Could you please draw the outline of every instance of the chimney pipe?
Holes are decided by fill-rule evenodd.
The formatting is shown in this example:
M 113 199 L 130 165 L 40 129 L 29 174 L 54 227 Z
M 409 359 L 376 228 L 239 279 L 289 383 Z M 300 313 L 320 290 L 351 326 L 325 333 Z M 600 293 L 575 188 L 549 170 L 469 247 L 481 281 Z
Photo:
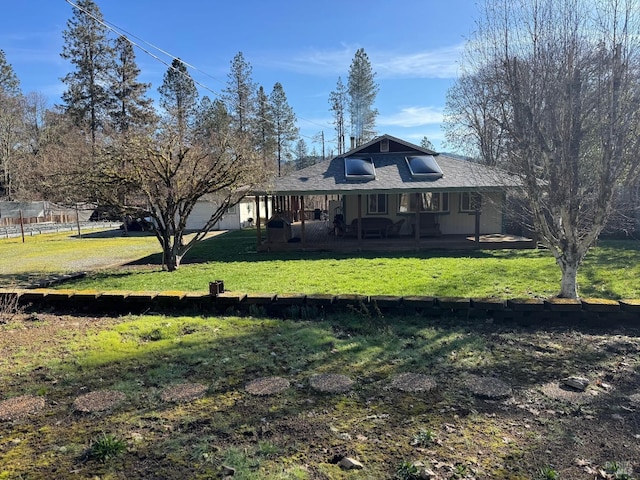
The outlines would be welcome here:
M 353 150 L 356 146 L 356 140 L 355 136 L 351 136 L 350 139 L 350 149 Z

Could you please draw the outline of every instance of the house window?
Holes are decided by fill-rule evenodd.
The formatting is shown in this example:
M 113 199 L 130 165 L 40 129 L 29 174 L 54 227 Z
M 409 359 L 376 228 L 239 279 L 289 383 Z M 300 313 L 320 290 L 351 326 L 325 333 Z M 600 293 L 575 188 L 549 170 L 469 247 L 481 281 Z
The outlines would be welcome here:
M 419 194 L 418 193 L 419 209 L 420 212 L 449 212 L 449 194 L 446 192 L 424 192 Z M 399 194 L 399 213 L 408 213 L 416 211 L 416 194 Z
M 367 214 L 388 214 L 387 198 L 387 194 L 375 194 L 373 195 L 368 195 L 367 208 Z
M 229 206 L 226 210 L 226 214 L 230 214 L 233 215 L 237 214 L 237 205 L 231 205 L 233 206 Z
M 481 208 L 482 197 L 479 193 L 467 192 L 461 192 L 460 195 L 460 212 L 473 212 L 477 209 Z
M 360 158 L 348 157 L 344 159 L 345 165 L 345 175 L 347 179 L 360 180 L 370 180 L 375 179 L 375 167 L 371 158 Z

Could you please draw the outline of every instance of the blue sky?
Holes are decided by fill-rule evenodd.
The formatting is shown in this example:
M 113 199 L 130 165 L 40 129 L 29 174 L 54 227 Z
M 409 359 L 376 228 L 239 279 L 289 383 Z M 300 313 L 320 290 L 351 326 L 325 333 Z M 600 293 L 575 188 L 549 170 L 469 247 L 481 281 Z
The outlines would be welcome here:
M 328 152 L 334 135 L 328 99 L 340 75 L 346 84 L 350 64 L 357 49 L 364 48 L 372 63 L 380 89 L 375 106 L 379 111 L 377 130 L 417 143 L 426 134 L 439 151 L 442 147 L 443 135 L 440 125 L 447 90 L 458 74 L 458 64 L 465 41 L 473 30 L 478 8 L 473 0 L 329 0 L 317 1 L 295 0 L 96 0 L 106 21 L 198 68 L 190 71 L 194 79 L 217 93 L 224 88 L 232 59 L 240 50 L 253 68 L 253 80 L 269 93 L 275 82 L 280 82 L 297 116 L 301 135 L 310 146 L 314 135 L 324 130 Z M 59 103 L 64 86 L 60 80 L 72 67 L 60 57 L 63 32 L 74 8 L 64 0 L 5 0 L 0 10 L 0 46 L 20 79 L 23 92 L 37 91 L 46 96 L 51 104 Z M 136 48 L 138 64 L 142 71 L 141 80 L 153 84 L 149 95 L 155 98 L 167 66 Z M 144 45 L 169 64 L 171 58 Z M 201 88 L 201 94 L 215 95 Z

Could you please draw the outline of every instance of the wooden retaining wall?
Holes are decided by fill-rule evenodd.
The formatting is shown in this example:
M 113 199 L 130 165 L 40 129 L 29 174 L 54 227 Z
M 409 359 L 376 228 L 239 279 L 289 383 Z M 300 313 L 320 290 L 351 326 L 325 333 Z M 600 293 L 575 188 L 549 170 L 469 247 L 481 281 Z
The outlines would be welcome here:
M 587 322 L 597 327 L 621 324 L 640 328 L 640 299 L 614 300 L 584 298 L 580 300 L 560 299 L 542 299 L 442 298 L 415 296 L 398 297 L 392 296 L 275 294 L 251 294 L 229 291 L 215 295 L 204 292 L 191 292 L 173 291 L 151 292 L 78 290 L 41 289 L 0 289 L 0 305 L 11 305 L 13 301 L 30 311 L 74 312 L 84 314 L 135 314 L 146 313 L 215 315 L 222 314 L 245 315 L 266 315 L 281 318 L 318 318 L 328 314 L 353 313 L 374 317 L 380 315 L 419 315 L 427 317 L 458 317 L 532 324 L 540 324 L 548 322 Z

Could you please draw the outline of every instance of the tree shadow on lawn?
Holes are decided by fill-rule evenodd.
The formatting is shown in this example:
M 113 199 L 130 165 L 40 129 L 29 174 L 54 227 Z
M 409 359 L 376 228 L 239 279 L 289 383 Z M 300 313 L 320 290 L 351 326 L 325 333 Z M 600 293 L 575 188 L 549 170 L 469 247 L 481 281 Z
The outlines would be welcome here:
M 318 251 L 310 252 L 299 251 L 283 252 L 257 252 L 255 246 L 255 233 L 248 235 L 246 231 L 229 231 L 212 238 L 204 240 L 195 245 L 183 258 L 182 263 L 187 264 L 214 262 L 262 262 L 266 260 L 297 260 L 320 259 L 341 259 L 362 258 L 366 259 L 385 258 L 414 258 L 418 259 L 441 258 L 502 258 L 507 259 L 538 258 L 548 256 L 548 252 L 541 250 L 448 250 L 441 249 L 397 252 L 379 251 L 345 252 Z M 162 253 L 157 253 L 143 258 L 126 265 L 157 264 L 162 264 Z
M 55 445 L 87 442 L 101 431 L 129 438 L 134 432 L 143 438 L 122 461 L 126 471 L 138 472 L 140 461 L 190 476 L 195 458 L 176 460 L 177 451 L 166 451 L 177 446 L 183 458 L 207 443 L 218 445 L 211 453 L 219 462 L 227 448 L 267 440 L 277 445 L 283 457 L 296 455 L 311 465 L 327 461 L 335 448 L 353 452 L 355 434 L 369 435 L 379 429 L 391 429 L 368 467 L 391 471 L 403 457 L 415 454 L 409 443 L 418 423 L 433 417 L 436 425 L 460 423 L 459 414 L 470 415 L 481 407 L 500 416 L 516 414 L 500 404 L 482 403 L 461 392 L 463 373 L 495 375 L 512 384 L 517 392 L 566 376 L 569 364 L 589 370 L 605 369 L 613 360 L 609 351 L 589 348 L 590 333 L 580 333 L 580 349 L 549 347 L 549 343 L 559 343 L 563 330 L 548 331 L 472 324 L 458 320 L 382 319 L 337 316 L 321 322 L 299 322 L 229 318 L 219 320 L 182 317 L 128 317 L 120 323 L 82 338 L 64 360 L 51 359 L 48 365 L 35 365 L 32 371 L 15 378 L 7 391 L 13 394 L 44 392 L 52 413 L 21 422 L 22 443 L 32 449 L 34 465 Z M 118 389 L 127 393 L 127 401 L 112 412 L 85 415 L 70 413 L 73 398 L 90 390 Z M 433 375 L 440 386 L 435 395 L 409 394 L 388 390 L 391 375 L 408 371 Z M 184 405 L 163 403 L 158 396 L 163 387 L 184 382 L 200 382 L 210 387 L 204 399 Z M 338 395 L 317 394 L 308 387 L 308 378 L 315 373 L 343 373 L 357 381 L 352 392 Z M 277 396 L 253 397 L 243 390 L 250 380 L 274 375 L 289 379 L 292 387 Z M 59 467 L 94 473 L 109 469 L 91 462 L 85 465 L 57 452 Z M 0 432 L 8 437 L 15 425 L 0 422 Z M 349 435 L 341 439 L 328 428 L 327 422 Z

